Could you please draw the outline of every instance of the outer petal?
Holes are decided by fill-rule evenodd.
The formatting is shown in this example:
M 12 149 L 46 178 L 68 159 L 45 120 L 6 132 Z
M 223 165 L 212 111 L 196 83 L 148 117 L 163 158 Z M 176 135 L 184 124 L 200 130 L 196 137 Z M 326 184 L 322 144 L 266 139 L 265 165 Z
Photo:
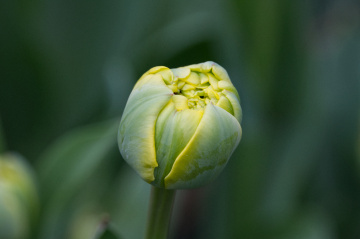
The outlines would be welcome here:
M 239 124 L 242 120 L 242 109 L 240 105 L 239 99 L 233 92 L 227 91 L 226 90 L 223 92 L 224 94 L 230 102 L 234 111 L 234 115 L 235 117 L 239 122 Z
M 155 137 L 156 143 L 156 153 L 157 161 L 159 166 L 155 169 L 155 180 L 153 184 L 160 187 L 164 187 L 163 178 L 169 173 L 176 158 L 179 155 L 189 142 L 194 134 L 200 122 L 204 112 L 201 110 L 194 110 L 186 109 L 178 111 L 174 103 L 171 103 L 167 105 L 161 113 L 156 124 L 156 133 Z
M 157 167 L 155 147 L 155 124 L 159 113 L 172 97 L 173 93 L 165 84 L 160 75 L 154 75 L 151 77 L 146 79 L 146 83 L 137 85 L 132 92 L 129 98 L 121 120 L 118 135 L 118 141 L 121 154 L 128 164 L 133 167 L 136 171 L 145 181 L 150 182 L 154 181 L 154 168 Z
M 194 71 L 202 72 L 205 73 L 210 71 L 212 67 L 213 64 L 217 64 L 211 61 L 207 61 L 207 62 L 196 64 L 195 64 L 188 66 L 187 67 Z
M 134 90 L 141 87 L 143 85 L 149 83 L 154 76 L 154 74 L 159 72 L 162 71 L 170 71 L 170 69 L 164 66 L 157 66 L 152 68 L 141 76 L 141 77 L 137 82 L 135 85 L 133 90 Z
M 165 188 L 169 189 L 192 188 L 202 186 L 216 177 L 222 170 L 226 164 L 229 158 L 240 141 L 242 131 L 239 123 L 237 119 L 225 110 L 210 103 L 206 107 L 203 117 L 194 135 L 186 147 L 176 159 L 170 172 L 165 178 Z

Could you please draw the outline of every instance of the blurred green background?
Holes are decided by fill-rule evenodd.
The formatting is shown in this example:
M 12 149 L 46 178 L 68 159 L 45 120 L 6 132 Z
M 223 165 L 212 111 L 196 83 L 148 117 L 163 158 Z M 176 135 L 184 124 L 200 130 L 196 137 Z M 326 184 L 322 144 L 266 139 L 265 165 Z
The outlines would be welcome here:
M 122 239 L 143 238 L 146 219 L 150 186 L 143 182 L 123 161 L 116 145 L 117 126 L 128 97 L 135 82 L 142 74 L 153 66 L 164 65 L 172 68 L 212 60 L 224 66 L 240 94 L 243 111 L 243 138 L 225 170 L 214 183 L 204 188 L 178 192 L 170 233 L 172 239 L 206 238 L 311 239 L 359 238 L 360 230 L 360 2 L 353 0 L 316 0 L 312 1 L 260 0 L 247 1 L 225 0 L 200 1 L 126 0 L 92 1 L 48 0 L 20 1 L 6 0 L 1 3 L 0 14 L 0 239 L 81 239 L 92 238 L 108 220 L 112 232 Z

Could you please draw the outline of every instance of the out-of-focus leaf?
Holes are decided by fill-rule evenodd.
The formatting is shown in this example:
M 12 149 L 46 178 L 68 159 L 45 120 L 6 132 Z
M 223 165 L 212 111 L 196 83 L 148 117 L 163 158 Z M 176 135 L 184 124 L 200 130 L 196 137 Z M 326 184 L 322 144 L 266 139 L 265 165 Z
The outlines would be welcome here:
M 68 133 L 61 138 L 47 150 L 39 161 L 39 174 L 42 185 L 42 191 L 47 202 L 52 199 L 61 201 L 68 200 L 71 195 L 77 191 L 81 186 L 105 159 L 110 150 L 117 143 L 116 139 L 118 124 L 119 120 L 112 121 L 85 127 L 74 132 Z
M 277 235 L 277 238 L 284 239 L 335 239 L 334 227 L 332 219 L 328 217 L 328 215 L 320 210 L 315 208 L 306 208 L 299 211 L 294 220 L 289 220 L 283 230 L 279 234 L 283 235 Z
M 110 205 L 111 211 L 109 212 L 111 220 L 113 226 L 116 226 L 117 232 L 124 238 L 143 238 L 145 234 L 147 216 L 150 193 L 150 185 L 144 181 L 128 166 L 125 166 L 119 173 L 118 177 L 113 186 L 113 192 Z
M 69 222 L 71 215 L 76 211 L 77 207 L 74 200 L 83 194 L 88 196 L 88 202 L 91 202 L 99 196 L 101 190 L 107 188 L 101 185 L 104 179 L 99 172 L 105 173 L 104 176 L 110 175 L 110 171 L 116 169 L 115 165 L 120 165 L 121 161 L 121 157 L 117 153 L 117 157 L 118 164 L 113 165 L 113 156 L 110 155 L 112 151 L 117 148 L 116 138 L 118 125 L 119 120 L 110 121 L 89 126 L 76 130 L 65 135 L 56 142 L 45 153 L 39 162 L 39 173 L 42 184 L 42 193 L 44 201 L 44 213 L 42 216 L 43 229 L 41 233 L 44 238 L 62 238 L 66 232 L 65 228 Z M 104 166 L 108 168 L 106 173 L 102 171 Z M 91 193 L 84 194 L 87 190 Z
M 98 234 L 94 239 L 120 239 L 111 229 L 109 225 L 108 224 L 100 227 L 104 227 L 102 228 L 101 228 L 99 233 Z

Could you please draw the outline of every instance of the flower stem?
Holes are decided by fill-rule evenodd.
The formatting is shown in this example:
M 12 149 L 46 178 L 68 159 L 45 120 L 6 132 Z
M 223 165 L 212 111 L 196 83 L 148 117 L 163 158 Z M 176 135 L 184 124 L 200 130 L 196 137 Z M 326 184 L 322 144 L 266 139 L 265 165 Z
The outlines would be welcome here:
M 170 190 L 159 188 L 152 186 L 151 194 L 147 227 L 145 239 L 166 239 L 167 237 L 171 216 L 176 190 Z

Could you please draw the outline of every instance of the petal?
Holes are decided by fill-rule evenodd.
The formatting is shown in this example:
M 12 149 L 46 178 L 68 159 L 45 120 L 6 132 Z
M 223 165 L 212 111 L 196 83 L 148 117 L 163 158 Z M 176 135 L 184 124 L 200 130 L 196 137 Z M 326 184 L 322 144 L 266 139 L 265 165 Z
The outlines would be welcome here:
M 239 121 L 239 123 L 241 122 L 242 118 L 242 110 L 240 104 L 239 97 L 238 99 L 237 95 L 232 92 L 225 90 L 222 93 L 228 98 L 232 106 L 234 113 L 235 118 Z
M 182 89 L 182 88 L 185 84 L 185 82 L 183 81 L 178 81 L 178 89 Z
M 212 67 L 212 64 L 214 64 L 214 62 L 208 61 L 207 62 L 196 64 L 194 64 L 187 67 L 194 71 L 206 73 L 210 71 Z
M 182 88 L 183 92 L 184 91 L 192 90 L 196 88 L 195 86 L 189 84 L 185 84 Z
M 179 78 L 182 79 L 188 77 L 190 73 L 190 69 L 189 68 L 181 67 L 179 68 L 171 69 L 171 71 L 172 71 L 175 78 Z
M 160 76 L 154 76 L 150 78 L 147 77 L 145 83 L 140 85 L 132 91 L 124 111 L 120 124 L 118 135 L 118 142 L 121 154 L 128 164 L 132 166 L 145 181 L 150 182 L 154 180 L 154 168 L 157 167 L 155 148 L 155 126 L 156 120 L 160 112 L 169 101 L 174 93 L 167 87 Z
M 230 113 L 230 114 L 234 115 L 234 112 L 231 104 L 229 100 L 225 96 L 221 96 L 219 100 L 216 105 L 219 107 L 224 109 Z
M 161 70 L 168 69 L 170 69 L 164 66 L 157 66 L 152 68 L 147 72 L 144 74 L 154 74 L 161 71 Z
M 155 169 L 155 180 L 153 184 L 160 187 L 164 187 L 164 177 L 169 173 L 176 158 L 186 146 L 194 134 L 200 122 L 203 115 L 203 110 L 192 110 L 188 109 L 177 111 L 174 103 L 169 103 L 159 115 L 159 119 L 156 124 L 156 153 L 157 161 L 159 166 Z
M 184 81 L 190 84 L 195 85 L 195 86 L 200 84 L 200 78 L 198 74 L 194 72 L 191 72 L 189 76 L 188 77 L 184 79 Z
M 165 188 L 170 189 L 192 188 L 201 186 L 207 183 L 216 177 L 223 169 L 232 153 L 239 143 L 241 136 L 241 127 L 237 119 L 225 110 L 212 104 L 208 104 L 206 108 L 202 119 L 194 135 L 191 139 L 189 143 L 176 159 L 170 172 L 165 178 Z
M 215 76 L 216 78 L 220 80 L 224 80 L 230 82 L 231 82 L 227 72 L 225 69 L 216 63 L 214 62 L 212 62 L 212 72 Z
M 172 98 L 172 100 L 174 104 L 176 110 L 181 111 L 179 110 L 189 109 L 188 104 L 188 100 L 185 96 L 181 95 L 174 95 Z
M 223 80 L 222 80 L 218 82 L 218 87 L 223 90 L 226 89 L 224 90 L 230 91 L 237 94 L 236 88 L 233 86 L 231 82 Z
M 200 78 L 200 82 L 202 85 L 210 81 L 209 80 L 209 79 L 207 75 L 203 73 L 199 73 Z
M 140 87 L 145 84 L 154 77 L 153 75 L 161 71 L 170 71 L 171 73 L 170 69 L 164 66 L 157 66 L 152 68 L 141 76 L 141 77 L 137 82 L 134 87 L 134 89 L 136 89 Z
M 167 85 L 169 85 L 173 83 L 173 74 L 171 70 L 167 68 L 162 68 L 162 70 L 157 73 L 157 74 L 161 75 L 164 81 Z
M 213 74 L 209 73 L 208 72 L 209 81 L 212 87 L 215 91 L 219 91 L 218 85 L 218 81 Z

